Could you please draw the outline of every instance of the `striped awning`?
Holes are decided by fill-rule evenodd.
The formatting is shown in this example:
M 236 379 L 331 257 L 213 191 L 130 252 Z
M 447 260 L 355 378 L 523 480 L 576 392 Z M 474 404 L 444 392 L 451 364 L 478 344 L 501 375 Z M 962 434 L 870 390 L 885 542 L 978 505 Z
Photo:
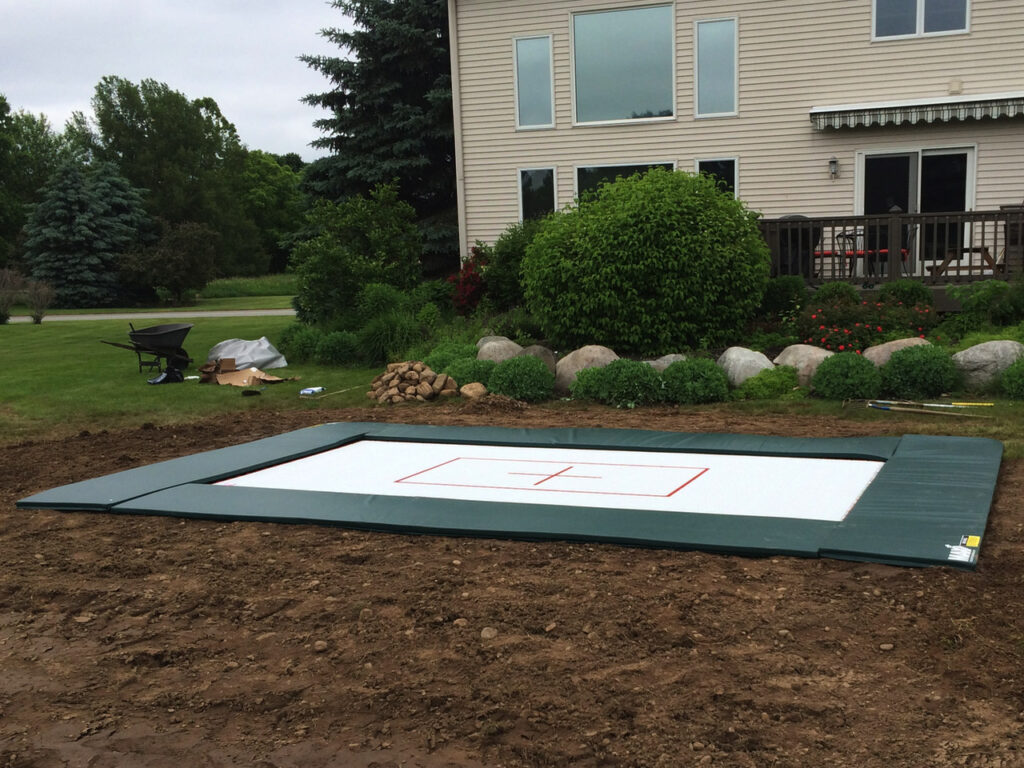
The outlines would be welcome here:
M 812 107 L 810 111 L 810 121 L 816 130 L 851 128 L 859 126 L 879 126 L 960 121 L 971 119 L 994 118 L 1010 118 L 1024 115 L 1024 92 L 979 95 L 938 99 L 917 99 L 897 101 Z

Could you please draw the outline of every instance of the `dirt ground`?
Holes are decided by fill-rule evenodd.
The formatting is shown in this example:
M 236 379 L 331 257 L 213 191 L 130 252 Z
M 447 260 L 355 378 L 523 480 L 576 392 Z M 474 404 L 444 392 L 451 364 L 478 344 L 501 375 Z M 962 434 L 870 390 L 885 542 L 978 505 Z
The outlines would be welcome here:
M 578 543 L 546 543 L 390 535 L 314 527 L 15 510 L 15 500 L 53 486 L 327 421 L 385 420 L 411 423 L 607 427 L 821 436 L 879 435 L 879 424 L 817 417 L 749 417 L 727 411 L 543 409 L 492 403 L 239 415 L 233 423 L 84 433 L 64 441 L 35 441 L 0 449 L 0 766 L 160 767 L 208 766 L 476 768 L 480 766 L 703 766 L 747 768 L 766 766 L 1024 766 L 1024 461 L 1005 461 L 977 572 L 919 569 L 781 557 L 764 559 Z M 914 422 L 885 421 L 887 435 L 914 431 Z

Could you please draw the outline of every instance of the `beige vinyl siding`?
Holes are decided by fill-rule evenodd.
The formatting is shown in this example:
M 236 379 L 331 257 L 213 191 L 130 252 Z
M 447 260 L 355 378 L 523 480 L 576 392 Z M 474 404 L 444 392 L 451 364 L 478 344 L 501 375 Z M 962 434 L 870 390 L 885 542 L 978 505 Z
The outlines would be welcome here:
M 891 100 L 948 97 L 951 83 L 960 82 L 963 96 L 1024 90 L 1024 4 L 1018 0 L 972 0 L 969 34 L 872 41 L 872 0 L 707 0 L 675 3 L 675 118 L 667 121 L 595 126 L 573 126 L 570 28 L 572 12 L 664 4 L 607 0 L 565 0 L 513 2 L 506 0 L 456 0 L 459 68 L 462 111 L 462 154 L 465 188 L 466 241 L 492 241 L 518 217 L 518 168 L 556 167 L 558 206 L 573 201 L 576 167 L 674 161 L 678 169 L 692 170 L 695 158 L 736 157 L 740 168 L 738 196 L 769 217 L 786 214 L 841 215 L 855 211 L 855 158 L 858 151 L 966 146 L 976 148 L 975 209 L 988 209 L 1024 198 L 1024 120 L 1010 119 L 818 131 L 811 128 L 810 107 Z M 699 119 L 694 116 L 694 24 L 696 20 L 735 17 L 738 25 L 738 116 Z M 515 129 L 512 39 L 532 35 L 552 35 L 556 127 L 522 132 Z M 831 156 L 839 159 L 840 175 L 833 181 L 827 171 Z

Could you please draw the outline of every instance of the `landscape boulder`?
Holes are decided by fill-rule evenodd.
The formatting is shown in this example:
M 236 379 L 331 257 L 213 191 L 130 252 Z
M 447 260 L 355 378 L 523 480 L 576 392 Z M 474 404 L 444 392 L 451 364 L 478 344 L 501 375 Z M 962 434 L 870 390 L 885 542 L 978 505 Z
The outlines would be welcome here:
M 478 350 L 484 346 L 484 345 L 493 341 L 509 341 L 508 337 L 505 336 L 491 335 L 480 337 L 476 343 Z
M 440 396 L 449 397 L 457 394 L 456 382 L 445 374 L 437 374 L 421 361 L 407 361 L 389 364 L 384 372 L 375 377 L 367 394 L 367 398 L 386 404 L 395 404 L 411 401 L 430 401 Z
M 568 393 L 571 386 L 575 381 L 579 371 L 588 368 L 604 367 L 619 357 L 612 349 L 598 345 L 589 345 L 580 348 L 570 353 L 558 361 L 556 367 L 556 373 L 555 390 L 562 393 Z
M 523 349 L 518 356 L 531 356 L 540 359 L 548 368 L 552 374 L 556 373 L 557 367 L 556 359 L 552 350 L 540 345 L 532 345 Z
M 741 386 L 745 381 L 763 371 L 774 367 L 773 363 L 762 353 L 740 347 L 730 347 L 718 358 L 717 363 L 726 373 L 730 386 L 734 388 Z
M 478 382 L 472 382 L 461 387 L 459 393 L 464 397 L 471 399 L 478 399 L 489 393 L 486 386 Z
M 649 365 L 657 371 L 662 372 L 669 367 L 672 363 L 679 361 L 686 360 L 686 355 L 676 353 L 672 353 L 663 356 L 655 360 L 646 361 Z
M 1003 372 L 1013 363 L 1024 354 L 1024 345 L 1016 341 L 1008 340 L 996 340 L 975 345 L 953 355 L 952 358 L 956 366 L 963 376 L 965 387 L 972 390 L 986 390 L 994 388 Z
M 808 387 L 818 367 L 823 360 L 835 353 L 821 348 L 806 344 L 795 344 L 787 347 L 773 360 L 774 364 L 778 366 L 791 366 L 797 370 L 799 384 L 803 387 Z
M 523 351 L 523 347 L 507 338 L 501 337 L 487 342 L 478 347 L 477 360 L 491 360 L 497 363 L 516 357 Z
M 927 340 L 916 337 L 911 338 L 900 339 L 882 344 L 869 347 L 862 352 L 863 356 L 871 361 L 878 367 L 885 365 L 889 360 L 894 352 L 908 347 L 929 344 Z

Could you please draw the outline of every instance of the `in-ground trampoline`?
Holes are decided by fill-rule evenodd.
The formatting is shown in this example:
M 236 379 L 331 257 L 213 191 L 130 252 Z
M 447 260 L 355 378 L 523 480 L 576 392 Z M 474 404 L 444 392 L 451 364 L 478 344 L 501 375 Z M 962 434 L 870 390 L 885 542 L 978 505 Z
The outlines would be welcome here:
M 1002 444 L 988 439 L 909 435 L 899 438 L 800 438 L 591 429 L 520 429 L 333 423 L 143 467 L 53 489 L 19 501 L 19 507 L 238 520 L 324 524 L 382 531 L 538 539 L 574 539 L 757 555 L 779 554 L 850 559 L 902 565 L 976 566 L 1002 454 Z

